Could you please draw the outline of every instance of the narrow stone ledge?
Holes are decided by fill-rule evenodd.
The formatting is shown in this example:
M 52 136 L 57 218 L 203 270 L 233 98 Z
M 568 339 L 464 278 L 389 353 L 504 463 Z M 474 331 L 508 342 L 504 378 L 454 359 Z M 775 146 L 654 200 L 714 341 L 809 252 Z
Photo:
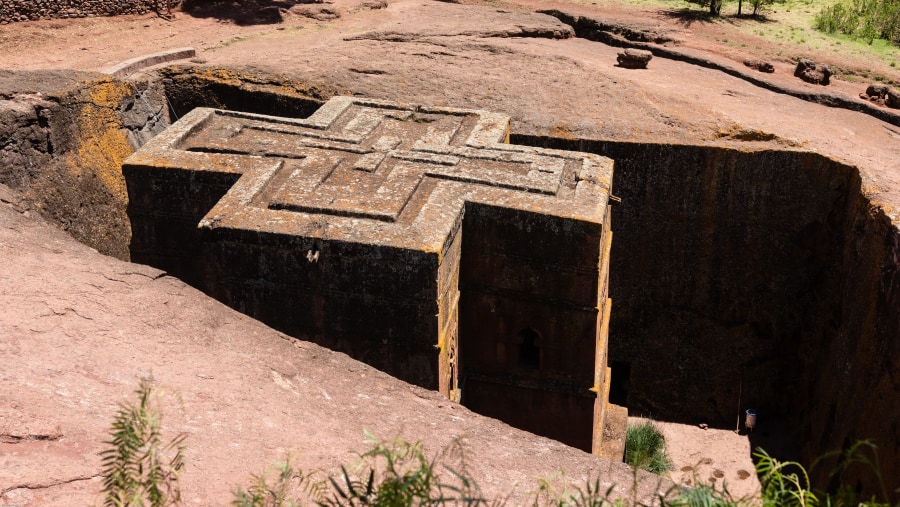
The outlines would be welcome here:
M 170 50 L 148 55 L 141 56 L 127 60 L 105 70 L 104 73 L 117 78 L 122 78 L 140 70 L 151 66 L 183 59 L 191 58 L 196 56 L 196 49 L 188 47 Z

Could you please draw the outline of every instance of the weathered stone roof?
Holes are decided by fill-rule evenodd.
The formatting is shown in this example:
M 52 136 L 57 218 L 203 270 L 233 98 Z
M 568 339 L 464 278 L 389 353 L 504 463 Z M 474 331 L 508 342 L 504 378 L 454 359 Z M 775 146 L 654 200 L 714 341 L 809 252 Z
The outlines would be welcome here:
M 509 116 L 478 110 L 422 107 L 349 97 L 335 97 L 307 119 L 289 119 L 247 113 L 197 108 L 126 161 L 127 166 L 147 166 L 199 172 L 239 173 L 244 175 L 201 221 L 202 228 L 224 227 L 441 252 L 467 200 L 602 224 L 612 177 L 612 161 L 596 155 L 507 145 Z

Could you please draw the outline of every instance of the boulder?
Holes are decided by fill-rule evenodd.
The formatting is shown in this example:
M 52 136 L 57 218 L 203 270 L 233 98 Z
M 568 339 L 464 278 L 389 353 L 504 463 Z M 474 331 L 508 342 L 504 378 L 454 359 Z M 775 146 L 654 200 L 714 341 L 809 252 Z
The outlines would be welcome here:
M 645 69 L 653 56 L 652 51 L 628 48 L 623 51 L 618 53 L 617 60 L 619 66 L 624 68 L 635 69 Z
M 374 10 L 383 9 L 387 7 L 388 5 L 386 0 L 368 0 L 363 2 L 360 6 L 361 9 L 366 10 Z
M 801 58 L 798 62 L 794 75 L 806 82 L 814 84 L 827 85 L 830 83 L 830 77 L 834 74 L 829 66 L 824 64 L 818 65 L 810 60 Z
M 338 8 L 330 6 L 301 7 L 295 6 L 290 9 L 290 11 L 302 16 L 320 21 L 328 21 L 340 18 L 341 14 Z
M 745 66 L 755 69 L 761 72 L 770 73 L 774 73 L 775 70 L 773 64 L 765 61 L 752 59 L 748 59 L 743 62 Z
M 887 96 L 890 88 L 886 85 L 875 84 L 871 84 L 866 88 L 866 93 L 870 98 L 883 99 Z
M 886 93 L 885 106 L 896 109 L 900 109 L 900 91 L 891 88 Z

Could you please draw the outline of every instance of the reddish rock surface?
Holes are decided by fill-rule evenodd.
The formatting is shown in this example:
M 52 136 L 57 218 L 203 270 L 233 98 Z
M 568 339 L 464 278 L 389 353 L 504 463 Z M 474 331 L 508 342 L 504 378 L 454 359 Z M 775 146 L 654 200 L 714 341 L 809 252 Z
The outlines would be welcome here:
M 234 488 L 290 453 L 302 469 L 334 472 L 341 464 L 352 465 L 364 450 L 364 429 L 384 438 L 399 436 L 412 441 L 423 440 L 428 454 L 435 454 L 458 438 L 465 444 L 468 467 L 487 496 L 511 495 L 517 501 L 537 488 L 536 480 L 563 470 L 574 485 L 598 475 L 604 484 L 619 484 L 625 496 L 634 475 L 626 465 L 605 460 L 472 413 L 431 391 L 406 384 L 342 355 L 305 342 L 292 340 L 232 310 L 153 268 L 114 260 L 80 244 L 23 208 L 15 194 L 0 186 L 0 322 L 0 363 L 9 366 L 0 371 L 0 501 L 16 505 L 88 505 L 100 502 L 99 455 L 118 403 L 131 401 L 140 377 L 151 376 L 178 395 L 165 404 L 165 430 L 187 433 L 186 467 L 182 473 L 183 493 L 187 505 L 226 505 Z M 641 494 L 647 494 L 657 485 L 653 477 L 641 473 Z

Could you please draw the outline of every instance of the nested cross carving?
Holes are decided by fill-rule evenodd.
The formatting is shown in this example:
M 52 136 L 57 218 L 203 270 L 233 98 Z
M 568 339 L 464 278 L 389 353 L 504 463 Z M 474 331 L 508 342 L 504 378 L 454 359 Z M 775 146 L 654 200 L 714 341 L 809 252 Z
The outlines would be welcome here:
M 306 120 L 197 108 L 152 141 L 130 160 L 132 165 L 166 166 L 191 171 L 242 174 L 237 182 L 204 218 L 200 225 L 205 228 L 226 227 L 439 251 L 458 220 L 466 200 L 591 221 L 602 221 L 612 174 L 611 162 L 595 155 L 507 145 L 509 117 L 485 111 L 418 107 L 347 97 L 335 97 Z

